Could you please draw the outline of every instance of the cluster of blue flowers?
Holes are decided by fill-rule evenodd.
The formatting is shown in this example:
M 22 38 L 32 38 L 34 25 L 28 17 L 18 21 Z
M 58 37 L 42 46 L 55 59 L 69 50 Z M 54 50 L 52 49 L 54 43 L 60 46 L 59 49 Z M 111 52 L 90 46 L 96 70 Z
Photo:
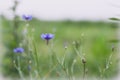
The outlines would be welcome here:
M 49 41 L 49 40 L 53 38 L 54 38 L 54 34 L 48 33 L 43 34 L 45 33 L 41 34 L 41 37 L 42 39 L 47 41 L 47 46 Z M 18 47 L 19 48 L 14 48 L 13 51 L 15 53 L 23 53 L 24 52 L 24 48 Z M 27 21 L 28 21 L 32 20 L 32 16 L 30 15 L 22 15 L 22 18 Z

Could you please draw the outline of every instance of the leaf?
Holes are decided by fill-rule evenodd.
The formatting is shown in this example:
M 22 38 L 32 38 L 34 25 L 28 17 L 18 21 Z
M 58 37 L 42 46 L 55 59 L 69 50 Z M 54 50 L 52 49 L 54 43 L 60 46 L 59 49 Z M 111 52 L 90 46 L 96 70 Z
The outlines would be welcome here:
M 115 18 L 113 17 L 108 19 L 118 21 L 120 21 L 120 19 L 119 18 Z

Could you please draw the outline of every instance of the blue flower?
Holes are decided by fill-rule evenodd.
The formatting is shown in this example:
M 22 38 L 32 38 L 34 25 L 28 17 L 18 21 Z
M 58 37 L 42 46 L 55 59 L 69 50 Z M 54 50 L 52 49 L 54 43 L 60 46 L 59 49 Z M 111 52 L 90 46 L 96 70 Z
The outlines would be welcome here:
M 47 33 L 45 34 L 41 34 L 41 38 L 47 41 L 47 45 L 48 43 L 48 41 L 53 38 L 54 38 L 54 34 Z
M 32 16 L 30 15 L 22 15 L 22 18 L 27 21 L 28 21 L 32 20 Z
M 13 52 L 16 53 L 23 53 L 24 51 L 24 49 L 19 47 L 18 48 L 14 48 Z
M 29 64 L 27 67 L 28 71 L 31 71 L 31 66 Z
M 49 40 L 53 38 L 54 38 L 54 34 L 46 33 L 47 34 L 42 34 L 41 37 L 42 39 Z

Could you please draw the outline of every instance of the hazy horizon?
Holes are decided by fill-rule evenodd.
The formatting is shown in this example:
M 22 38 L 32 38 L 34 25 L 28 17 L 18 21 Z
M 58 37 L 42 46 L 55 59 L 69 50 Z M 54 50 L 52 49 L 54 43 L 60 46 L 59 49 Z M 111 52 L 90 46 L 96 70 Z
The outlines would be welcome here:
M 119 7 L 120 3 L 120 1 L 118 0 L 113 0 L 115 1 L 109 0 L 19 0 L 20 3 L 18 7 L 17 14 L 19 15 L 26 14 L 30 14 L 38 18 L 38 19 L 49 20 L 62 20 L 66 19 L 75 20 L 106 20 L 111 17 L 119 17 L 120 15 Z M 0 14 L 4 14 L 5 15 L 9 18 L 11 18 L 12 13 L 9 9 L 13 4 L 13 0 L 6 0 L 2 1 L 2 0 L 0 2 Z

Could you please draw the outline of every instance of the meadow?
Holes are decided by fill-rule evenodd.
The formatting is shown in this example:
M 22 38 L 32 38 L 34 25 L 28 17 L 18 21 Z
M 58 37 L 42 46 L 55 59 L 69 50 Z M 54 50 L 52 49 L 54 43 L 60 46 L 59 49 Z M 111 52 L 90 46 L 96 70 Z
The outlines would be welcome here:
M 114 77 L 118 74 L 118 62 L 119 60 L 117 56 L 118 56 L 117 48 L 119 40 L 117 38 L 117 34 L 118 26 L 117 24 L 112 22 L 96 21 L 74 21 L 70 20 L 56 21 L 44 21 L 34 18 L 30 21 L 26 23 L 25 21 L 21 20 L 19 21 L 19 25 L 18 29 L 14 29 L 13 25 L 14 21 L 5 19 L 4 17 L 0 17 L 2 18 L 2 39 L 5 50 L 4 56 L 2 62 L 2 70 L 4 75 L 13 77 L 14 76 L 19 77 L 19 75 L 21 75 L 20 77 L 32 77 L 31 80 L 38 77 L 46 79 L 53 78 L 68 78 L 69 80 L 73 80 L 73 78 L 77 78 L 82 77 L 80 78 L 89 77 L 94 77 L 109 78 L 107 79 Z M 41 39 L 41 34 L 43 33 L 50 33 L 54 34 L 54 39 L 50 40 L 48 45 L 47 45 L 45 40 Z M 14 54 L 13 49 L 18 46 L 26 48 L 25 49 L 25 53 L 21 54 Z M 16 57 L 19 56 L 21 57 L 21 71 L 17 70 L 17 68 L 13 65 L 18 64 Z M 14 36 L 13 33 L 15 30 L 19 36 L 18 39 L 17 37 L 18 42 L 15 42 Z M 27 36 L 24 37 L 24 31 L 27 24 L 30 27 L 27 27 L 28 32 Z M 24 39 L 26 42 L 23 44 Z

